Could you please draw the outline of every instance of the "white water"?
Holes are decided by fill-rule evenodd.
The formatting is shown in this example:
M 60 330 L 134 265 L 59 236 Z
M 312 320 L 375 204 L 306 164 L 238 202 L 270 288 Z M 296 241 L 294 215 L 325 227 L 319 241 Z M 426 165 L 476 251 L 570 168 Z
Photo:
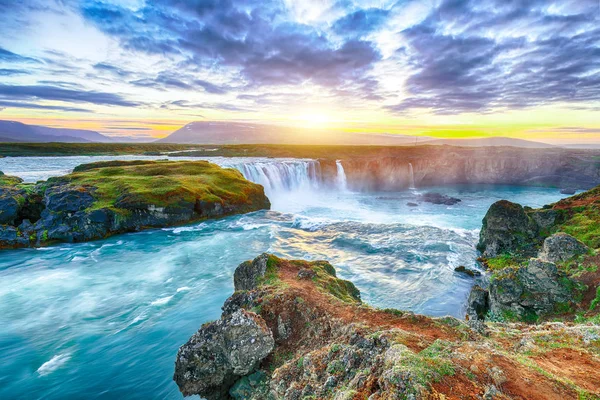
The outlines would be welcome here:
M 415 183 L 414 176 L 413 166 L 412 163 L 409 163 L 409 172 L 410 176 L 409 189 L 413 190 L 416 189 Z
M 337 189 L 341 191 L 346 191 L 347 189 L 347 180 L 343 165 L 342 164 L 341 160 L 336 160 L 337 174 L 336 181 L 337 185 Z

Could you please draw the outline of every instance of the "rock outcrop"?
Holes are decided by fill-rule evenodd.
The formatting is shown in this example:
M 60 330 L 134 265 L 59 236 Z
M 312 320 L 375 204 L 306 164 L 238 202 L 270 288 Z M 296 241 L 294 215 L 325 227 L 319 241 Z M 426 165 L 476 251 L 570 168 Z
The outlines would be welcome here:
M 478 247 L 485 257 L 494 257 L 506 253 L 512 253 L 516 251 L 525 253 L 532 252 L 539 241 L 539 229 L 538 225 L 525 211 L 521 205 L 504 200 L 494 202 L 484 217 Z
M 255 371 L 261 361 L 269 355 L 274 347 L 274 341 L 272 333 L 262 318 L 254 313 L 240 309 L 235 312 L 222 318 L 218 321 L 206 324 L 184 345 L 179 349 L 175 365 L 174 379 L 184 395 L 198 394 L 210 400 L 226 397 L 230 387 L 239 379 Z
M 197 394 L 209 399 L 264 400 L 293 399 L 361 399 L 380 400 L 403 399 L 493 399 L 525 398 L 534 400 L 569 399 L 600 395 L 599 359 L 592 355 L 590 337 L 600 337 L 600 328 L 591 326 L 575 327 L 557 323 L 523 328 L 518 325 L 489 322 L 487 328 L 482 322 L 488 303 L 487 291 L 480 288 L 472 294 L 469 325 L 454 318 L 430 318 L 396 310 L 380 310 L 362 304 L 353 285 L 336 277 L 334 268 L 325 261 L 284 260 L 265 253 L 252 262 L 241 263 L 235 275 L 247 277 L 249 290 L 237 290 L 225 303 L 221 320 L 204 325 L 178 352 L 175 379 L 184 395 Z M 546 270 L 533 265 L 523 278 L 528 286 L 537 285 L 529 280 L 546 279 Z M 229 354 L 240 349 L 249 356 L 241 360 Z M 553 354 L 553 344 L 546 339 L 561 342 L 560 353 Z M 568 366 L 586 370 L 572 375 Z M 538 289 L 554 289 L 546 283 L 538 284 Z M 541 356 L 548 364 L 534 364 Z M 252 343 L 252 339 L 259 336 L 264 339 Z M 245 322 L 233 323 L 240 317 Z M 272 349 L 268 334 L 272 334 Z
M 564 262 L 569 260 L 576 256 L 588 253 L 589 249 L 586 245 L 572 236 L 562 232 L 558 232 L 546 238 L 543 243 L 542 248 L 539 254 L 539 258 L 545 261 L 556 263 L 557 262 Z
M 239 265 L 234 272 L 234 287 L 236 291 L 249 290 L 253 290 L 257 288 L 261 278 L 263 278 L 266 272 L 269 255 L 265 253 L 251 261 L 247 261 Z
M 528 321 L 535 321 L 540 317 L 556 312 L 561 312 L 561 308 L 568 309 L 573 300 L 572 285 L 564 273 L 560 273 L 555 263 L 546 262 L 532 257 L 526 266 L 519 267 L 515 270 L 510 269 L 497 274 L 490 284 L 489 293 L 491 315 L 511 320 L 516 318 Z
M 247 181 L 238 171 L 222 168 L 204 161 L 192 162 L 117 161 L 80 166 L 77 172 L 36 184 L 24 184 L 17 178 L 3 176 L 0 180 L 0 248 L 39 246 L 55 242 L 80 242 L 103 238 L 118 233 L 137 231 L 148 228 L 168 226 L 271 208 L 262 186 Z
M 497 319 L 535 321 L 541 317 L 564 314 L 576 308 L 576 298 L 594 297 L 595 278 L 585 275 L 597 271 L 595 255 L 600 244 L 598 225 L 600 221 L 597 206 L 600 202 L 600 187 L 538 209 L 524 208 L 520 205 L 504 201 L 495 202 L 484 217 L 478 248 L 483 254 L 483 263 L 492 273 L 489 288 L 489 306 L 490 316 Z

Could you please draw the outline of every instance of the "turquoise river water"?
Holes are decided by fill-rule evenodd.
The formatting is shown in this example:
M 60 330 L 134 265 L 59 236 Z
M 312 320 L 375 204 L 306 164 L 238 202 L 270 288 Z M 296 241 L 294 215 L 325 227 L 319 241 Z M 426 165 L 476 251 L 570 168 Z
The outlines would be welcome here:
M 329 260 L 338 270 L 340 276 L 353 281 L 361 291 L 364 300 L 374 306 L 398 308 L 434 316 L 451 315 L 462 318 L 468 293 L 475 281 L 452 271 L 458 264 L 477 269 L 475 246 L 481 221 L 488 207 L 496 200 L 507 199 L 536 208 L 564 197 L 556 189 L 498 186 L 450 186 L 425 189 L 461 198 L 462 202 L 454 206 L 423 204 L 413 208 L 406 205 L 423 188 L 392 193 L 356 193 L 347 190 L 345 176 L 341 175 L 333 187 L 320 187 L 312 160 L 214 158 L 221 165 L 238 168 L 246 177 L 264 185 L 273 205 L 272 210 L 184 226 L 122 235 L 96 242 L 0 252 L 0 399 L 62 399 L 67 398 L 104 399 L 177 399 L 182 397 L 172 379 L 176 350 L 205 322 L 219 317 L 221 304 L 233 291 L 232 275 L 236 265 L 265 251 L 284 257 Z M 69 157 L 43 158 L 0 158 L 0 170 L 32 181 L 66 173 L 78 164 L 117 157 Z

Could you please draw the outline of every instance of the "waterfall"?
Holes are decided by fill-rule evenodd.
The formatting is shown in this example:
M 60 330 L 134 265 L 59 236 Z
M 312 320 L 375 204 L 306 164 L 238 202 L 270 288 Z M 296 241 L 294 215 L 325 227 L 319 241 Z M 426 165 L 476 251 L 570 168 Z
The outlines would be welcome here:
M 318 189 L 320 181 L 320 166 L 318 162 L 313 160 L 253 160 L 237 163 L 233 163 L 227 166 L 237 169 L 243 174 L 245 178 L 251 181 L 262 185 L 265 189 L 267 196 L 282 192 L 290 192 L 294 191 Z
M 346 191 L 347 189 L 347 180 L 346 176 L 341 160 L 337 160 L 336 162 L 337 170 L 337 176 L 336 178 L 337 188 L 342 191 Z
M 409 176 L 410 174 L 409 181 L 409 189 L 416 189 L 414 177 L 413 165 L 409 162 L 408 164 L 409 168 Z

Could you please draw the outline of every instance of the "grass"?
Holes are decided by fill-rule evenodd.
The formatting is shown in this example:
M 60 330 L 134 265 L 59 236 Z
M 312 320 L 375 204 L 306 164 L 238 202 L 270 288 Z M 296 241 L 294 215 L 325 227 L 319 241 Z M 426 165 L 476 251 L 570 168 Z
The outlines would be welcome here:
M 360 292 L 352 282 L 337 278 L 334 267 L 326 261 L 317 261 L 309 264 L 311 268 L 316 274 L 313 280 L 317 286 L 327 293 L 347 303 L 360 303 Z
M 404 347 L 399 348 L 401 353 L 393 363 L 392 371 L 398 378 L 398 382 L 392 382 L 400 385 L 404 385 L 402 381 L 406 379 L 406 374 L 408 373 L 413 383 L 425 387 L 432 382 L 438 382 L 442 380 L 444 376 L 455 375 L 455 367 L 451 360 L 452 350 L 452 344 L 443 340 L 437 339 L 430 345 L 419 353 L 415 353 Z
M 496 257 L 487 259 L 485 261 L 485 265 L 489 270 L 494 271 L 499 271 L 512 266 L 521 265 L 517 258 L 512 255 L 508 254 L 503 254 Z
M 595 298 L 591 301 L 589 311 L 594 311 L 596 308 L 600 303 L 600 287 L 599 285 L 596 289 L 596 294 Z
M 90 209 L 119 208 L 117 202 L 124 199 L 132 203 L 141 202 L 159 207 L 177 206 L 183 202 L 190 202 L 194 205 L 197 201 L 210 203 L 251 204 L 263 194 L 262 187 L 246 180 L 238 170 L 226 169 L 205 161 L 184 162 L 154 161 L 119 162 L 96 163 L 79 167 L 77 172 L 61 177 L 48 179 L 48 183 L 59 182 L 66 182 L 75 187 L 91 187 L 96 200 Z
M 14 186 L 18 185 L 22 183 L 22 179 L 19 178 L 14 176 L 4 175 L 4 174 L 0 172 L 0 186 Z

